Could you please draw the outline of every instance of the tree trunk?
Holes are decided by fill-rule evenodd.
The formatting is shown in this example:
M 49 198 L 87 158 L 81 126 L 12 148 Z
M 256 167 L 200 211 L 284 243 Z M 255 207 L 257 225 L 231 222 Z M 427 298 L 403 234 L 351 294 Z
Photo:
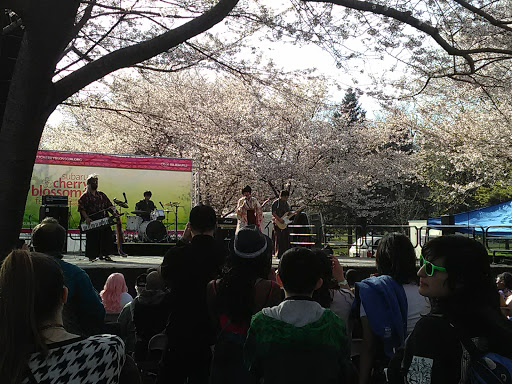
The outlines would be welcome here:
M 63 48 L 62 45 L 67 33 L 72 27 L 78 3 L 72 0 L 41 0 L 34 2 L 31 11 L 24 13 L 23 17 L 26 28 L 10 87 L 0 134 L 0 214 L 0 261 L 4 258 L 17 242 L 22 224 L 23 216 L 33 168 L 41 136 L 47 119 L 57 105 L 52 103 L 54 90 L 52 79 L 56 63 Z

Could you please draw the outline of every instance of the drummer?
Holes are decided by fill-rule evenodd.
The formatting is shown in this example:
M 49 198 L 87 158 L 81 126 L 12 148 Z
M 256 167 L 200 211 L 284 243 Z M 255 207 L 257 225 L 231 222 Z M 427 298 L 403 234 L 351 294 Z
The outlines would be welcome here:
M 150 192 L 149 190 L 144 192 L 143 197 L 144 195 L 144 199 L 136 203 L 135 208 L 136 211 L 144 211 L 144 213 L 138 213 L 137 215 L 143 218 L 144 221 L 149 221 L 150 219 L 150 213 L 157 208 L 156 207 L 155 205 L 150 199 L 152 195 L 151 190 Z

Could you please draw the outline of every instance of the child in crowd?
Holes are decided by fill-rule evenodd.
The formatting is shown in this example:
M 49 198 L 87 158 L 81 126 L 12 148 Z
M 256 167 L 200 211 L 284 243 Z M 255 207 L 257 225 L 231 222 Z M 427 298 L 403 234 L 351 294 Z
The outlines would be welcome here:
M 498 291 L 491 273 L 489 256 L 485 247 L 477 241 L 462 236 L 450 235 L 432 239 L 423 248 L 421 262 L 422 266 L 418 272 L 420 278 L 419 293 L 430 299 L 432 306 L 431 313 L 421 318 L 407 340 L 403 360 L 395 364 L 406 378 L 398 377 L 395 383 L 467 383 L 469 354 L 461 345 L 477 348 L 482 352 L 494 352 L 512 359 L 512 325 L 500 312 Z
M 125 358 L 123 341 L 118 337 L 111 335 L 97 335 L 86 338 L 67 332 L 63 325 L 62 312 L 68 293 L 61 268 L 55 259 L 47 255 L 20 250 L 13 250 L 3 263 L 0 273 L 0 381 L 4 384 L 55 383 L 118 383 Z M 130 374 L 133 378 L 138 374 L 135 366 L 135 372 Z
M 344 383 L 349 361 L 349 350 L 343 321 L 329 309 L 325 309 L 312 299 L 313 292 L 322 286 L 321 269 L 317 256 L 310 250 L 303 248 L 292 248 L 284 253 L 279 264 L 277 280 L 284 287 L 285 299 L 280 305 L 264 309 L 253 317 L 244 349 L 244 359 L 249 371 L 257 378 L 267 383 L 285 384 L 290 383 L 298 384 L 303 383 Z
M 103 289 L 100 293 L 101 298 L 104 306 L 107 313 L 120 313 L 122 309 L 125 305 L 133 300 L 132 296 L 128 293 L 128 289 L 125 280 L 124 275 L 120 273 L 112 273 L 107 279 Z

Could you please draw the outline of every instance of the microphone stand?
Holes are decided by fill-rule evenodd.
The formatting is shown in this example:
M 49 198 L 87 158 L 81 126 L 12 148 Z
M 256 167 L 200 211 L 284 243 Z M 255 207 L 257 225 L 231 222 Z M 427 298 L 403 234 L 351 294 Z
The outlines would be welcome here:
M 168 231 L 169 223 L 168 219 L 170 210 L 166 210 L 162 202 L 159 202 L 165 214 L 166 219 L 164 224 L 166 231 L 166 237 L 165 241 L 168 242 L 169 242 L 169 235 Z
M 32 214 L 29 214 L 28 218 L 29 220 L 29 225 L 30 237 L 29 250 L 32 246 L 32 224 L 31 222 Z
M 177 224 L 178 208 L 180 207 L 178 202 L 174 203 L 171 203 L 169 204 L 175 208 L 175 212 L 174 229 L 174 239 L 177 245 L 178 238 L 177 231 Z
M 179 206 L 178 203 L 176 203 L 175 208 L 175 225 L 174 234 L 176 245 L 178 240 L 177 229 L 177 222 L 178 210 Z

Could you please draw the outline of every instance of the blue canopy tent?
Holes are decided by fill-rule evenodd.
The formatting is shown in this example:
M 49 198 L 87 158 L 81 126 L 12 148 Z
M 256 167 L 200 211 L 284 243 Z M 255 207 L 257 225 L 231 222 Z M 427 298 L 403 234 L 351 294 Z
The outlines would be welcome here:
M 482 233 L 482 226 L 484 231 L 490 226 L 509 226 L 507 227 L 494 227 L 488 228 L 487 233 L 490 236 L 503 236 L 512 235 L 512 200 L 503 203 L 475 210 L 459 213 L 454 215 L 454 224 L 458 226 L 466 226 L 464 227 L 457 228 L 457 231 L 467 233 L 475 231 L 477 233 Z M 441 217 L 436 218 L 429 218 L 426 225 L 433 226 L 441 225 Z

